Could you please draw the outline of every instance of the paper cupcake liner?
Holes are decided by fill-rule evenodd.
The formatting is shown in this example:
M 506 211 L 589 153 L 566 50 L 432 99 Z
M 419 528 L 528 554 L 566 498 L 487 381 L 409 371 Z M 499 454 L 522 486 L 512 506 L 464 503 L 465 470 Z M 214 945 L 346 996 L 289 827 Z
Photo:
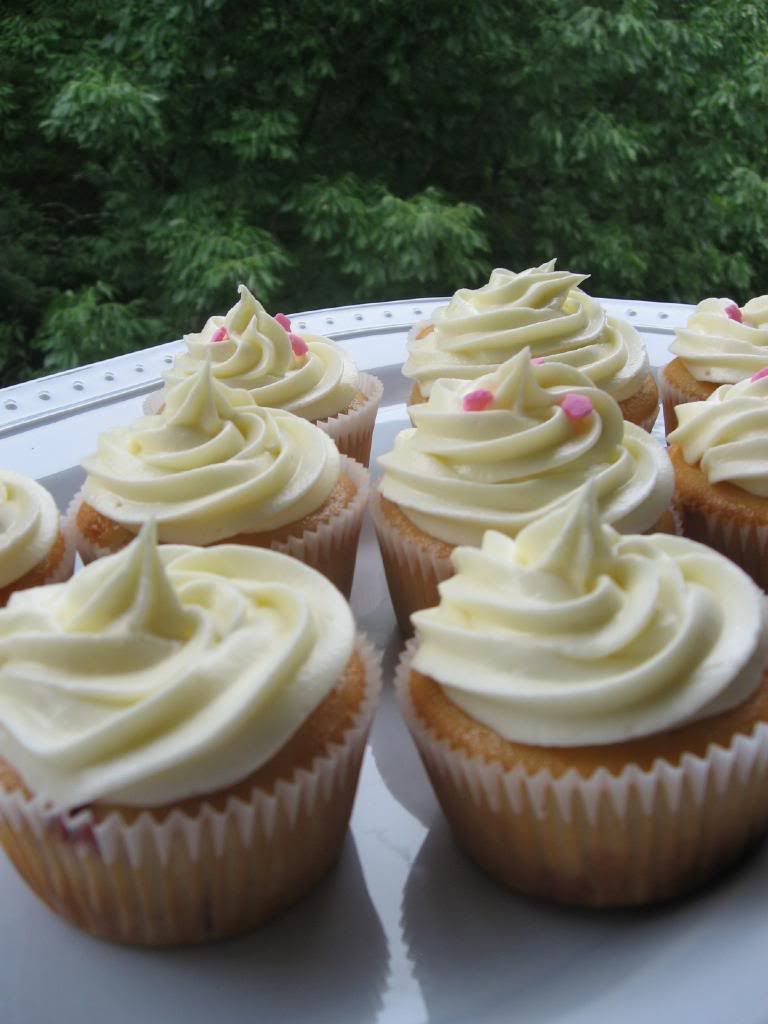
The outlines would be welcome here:
M 658 382 L 664 419 L 665 430 L 667 435 L 677 427 L 677 418 L 674 411 L 676 406 L 692 400 L 668 381 L 663 369 L 658 373 Z
M 271 544 L 272 549 L 291 555 L 319 571 L 329 579 L 348 597 L 351 593 L 357 549 L 364 513 L 368 503 L 370 485 L 368 471 L 351 458 L 341 456 L 341 472 L 352 480 L 356 488 L 356 496 L 331 522 L 321 523 L 316 531 L 306 531 L 302 536 Z
M 389 523 L 384 515 L 379 492 L 374 490 L 371 495 L 370 509 L 380 548 L 391 600 L 401 634 L 406 637 L 413 633 L 410 617 L 413 612 L 426 608 L 436 606 L 439 602 L 438 584 L 454 574 L 454 568 L 450 557 L 439 557 L 421 548 L 417 541 L 402 534 Z
M 367 467 L 369 463 L 373 432 L 379 405 L 383 392 L 383 383 L 375 376 L 360 372 L 357 386 L 366 399 L 363 405 L 351 411 L 340 413 L 324 420 L 317 421 L 316 425 L 332 438 L 339 451 Z
M 62 582 L 71 577 L 73 573 L 75 560 L 77 552 L 72 538 L 65 529 L 62 520 L 61 525 L 61 530 L 64 540 L 64 552 L 58 564 L 46 578 L 45 583 L 55 583 Z
M 659 407 L 657 406 L 654 411 L 637 424 L 642 429 L 649 433 L 653 433 L 653 428 L 658 417 L 659 411 Z
M 759 723 L 750 735 L 736 734 L 728 747 L 711 744 L 704 757 L 686 753 L 677 765 L 658 758 L 649 770 L 629 763 L 618 776 L 602 768 L 586 779 L 574 770 L 555 778 L 546 769 L 530 775 L 521 766 L 511 770 L 473 758 L 437 737 L 415 712 L 410 699 L 408 681 L 416 644 L 412 640 L 403 654 L 394 680 L 402 711 L 445 814 L 460 844 L 487 873 L 503 884 L 536 896 L 581 905 L 638 905 L 668 899 L 697 888 L 735 860 L 768 827 L 768 725 Z
M 358 388 L 366 400 L 359 407 L 347 412 L 342 412 L 326 419 L 316 421 L 316 425 L 332 438 L 340 452 L 354 459 L 367 467 L 369 463 L 372 438 L 378 408 L 383 392 L 383 383 L 373 375 L 361 372 L 358 376 Z M 164 403 L 164 388 L 148 395 L 142 406 L 145 415 L 153 415 L 159 413 Z
M 348 597 L 352 586 L 358 542 L 369 494 L 369 475 L 365 468 L 346 456 L 341 456 L 341 473 L 349 477 L 356 487 L 356 493 L 352 501 L 329 522 L 319 524 L 316 530 L 306 530 L 303 534 L 280 541 L 274 541 L 269 545 L 271 549 L 290 555 L 319 571 L 329 579 Z M 83 499 L 81 491 L 76 494 L 65 513 L 64 530 L 72 539 L 84 563 L 112 554 L 120 548 L 111 549 L 97 545 L 82 534 L 76 523 L 77 512 Z M 229 539 L 222 539 L 219 543 L 229 543 Z
M 98 823 L 90 810 L 57 813 L 18 791 L 0 793 L 0 840 L 15 866 L 39 897 L 62 916 L 97 936 L 120 942 L 145 945 L 189 944 L 236 934 L 254 927 L 300 898 L 334 864 L 346 833 L 367 736 L 381 685 L 380 657 L 365 637 L 359 634 L 355 647 L 365 666 L 366 683 L 364 698 L 342 742 L 333 745 L 307 769 L 298 769 L 290 781 L 278 781 L 271 793 L 254 788 L 248 801 L 230 796 L 222 810 L 206 802 L 195 817 L 176 809 L 164 818 L 147 808 L 129 822 L 117 810 Z
M 714 514 L 704 512 L 700 508 L 686 505 L 677 495 L 676 509 L 680 524 L 680 533 L 687 538 L 703 543 L 729 558 L 751 576 L 763 590 L 768 591 L 768 527 L 726 520 Z

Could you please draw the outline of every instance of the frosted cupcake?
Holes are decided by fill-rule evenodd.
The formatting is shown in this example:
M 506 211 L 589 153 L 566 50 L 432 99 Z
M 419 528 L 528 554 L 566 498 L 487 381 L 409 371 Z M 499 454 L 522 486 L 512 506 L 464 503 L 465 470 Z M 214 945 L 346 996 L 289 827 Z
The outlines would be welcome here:
M 596 482 L 601 520 L 624 532 L 643 532 L 659 528 L 674 529 L 670 513 L 674 477 L 665 450 L 644 430 L 623 420 L 618 404 L 580 371 L 563 363 L 532 361 L 527 347 L 492 373 L 473 381 L 448 379 L 435 382 L 428 401 L 410 408 L 414 427 L 398 434 L 393 451 L 378 459 L 384 472 L 372 508 L 394 607 L 402 630 L 409 633 L 409 614 L 437 602 L 437 583 L 452 573 L 451 553 L 457 544 L 479 546 L 485 530 L 496 529 L 511 537 L 567 499 L 590 478 Z
M 352 459 L 340 455 L 330 437 L 309 422 L 283 410 L 260 408 L 247 391 L 230 389 L 215 380 L 208 365 L 202 362 L 195 372 L 168 392 L 163 411 L 100 435 L 96 452 L 83 461 L 87 479 L 69 511 L 68 524 L 85 562 L 125 546 L 150 517 L 156 521 L 160 542 L 204 545 L 231 542 L 271 548 L 289 553 L 324 573 L 347 594 L 351 587 L 357 543 L 368 492 L 367 471 Z
M 431 321 L 415 325 L 408 342 L 409 355 L 402 372 L 415 382 L 410 402 L 422 401 L 429 396 L 436 381 L 441 378 L 473 379 L 486 374 L 527 346 L 535 357 L 565 363 L 585 373 L 595 386 L 607 391 L 620 405 L 624 418 L 650 431 L 658 413 L 658 390 L 649 366 L 646 350 L 638 332 L 624 321 L 608 316 L 600 303 L 577 287 L 589 276 L 554 269 L 555 260 L 517 274 L 505 269 L 494 270 L 488 283 L 477 290 L 463 289 L 456 292 L 448 305 L 435 310 Z
M 720 385 L 737 383 L 750 377 L 768 364 L 768 295 L 751 299 L 743 308 L 728 298 L 710 298 L 700 302 L 684 327 L 677 330 L 670 351 L 677 357 L 667 364 L 660 373 L 659 380 L 667 433 L 677 426 L 675 407 L 688 402 L 703 401 Z
M 186 351 L 177 356 L 166 380 L 169 387 L 195 373 L 202 362 L 211 357 L 215 378 L 230 387 L 248 390 L 260 406 L 286 410 L 315 423 L 332 437 L 341 452 L 367 466 L 376 414 L 382 393 L 382 384 L 376 377 L 358 371 L 347 355 L 329 338 L 296 330 L 284 313 L 271 317 L 244 285 L 239 285 L 239 300 L 226 316 L 211 316 L 200 333 L 185 335 Z
M 74 563 L 74 546 L 66 540 L 61 525 L 61 517 L 51 494 L 34 480 L 8 470 L 0 470 L 0 607 L 4 606 L 15 591 L 62 580 L 71 575 Z
M 21 875 L 52 909 L 100 938 L 150 945 L 198 942 L 237 933 L 258 924 L 301 897 L 334 863 L 345 835 L 365 741 L 380 681 L 373 650 L 355 632 L 349 605 L 324 577 L 295 560 L 271 551 L 234 546 L 156 548 L 150 524 L 126 550 L 91 564 L 67 583 L 19 593 L 0 614 L 0 841 Z
M 599 522 L 593 483 L 512 539 L 488 532 L 481 549 L 461 548 L 455 552 L 456 575 L 440 586 L 440 606 L 414 615 L 417 639 L 398 671 L 397 685 L 402 707 L 444 811 L 462 847 L 496 880 L 531 894 L 561 901 L 594 905 L 641 904 L 674 897 L 705 882 L 738 857 L 768 826 L 768 641 L 765 596 L 737 566 L 705 546 L 671 535 L 623 536 Z
M 709 545 L 739 564 L 764 590 L 768 590 L 768 371 L 767 367 L 749 379 L 733 385 L 724 385 L 712 392 L 706 401 L 685 403 L 675 409 L 678 426 L 669 436 L 671 459 L 674 467 L 676 488 L 675 502 L 683 534 Z

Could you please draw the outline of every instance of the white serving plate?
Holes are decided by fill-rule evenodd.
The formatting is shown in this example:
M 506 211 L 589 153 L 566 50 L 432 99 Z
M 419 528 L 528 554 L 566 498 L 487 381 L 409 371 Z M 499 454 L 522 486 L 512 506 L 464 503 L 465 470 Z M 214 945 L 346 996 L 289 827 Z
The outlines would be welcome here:
M 194 1024 L 285 1021 L 289 1024 L 420 1024 L 506 1024 L 511 1021 L 569 1024 L 683 1024 L 762 1024 L 767 1020 L 765 950 L 768 946 L 768 851 L 760 849 L 718 883 L 696 897 L 658 909 L 633 912 L 587 912 L 552 906 L 508 893 L 484 877 L 454 846 L 398 713 L 388 684 L 400 645 L 370 524 L 364 530 L 351 601 L 359 623 L 384 651 L 387 682 L 367 750 L 350 832 L 339 865 L 308 899 L 257 932 L 241 939 L 189 949 L 146 951 L 109 945 L 87 936 L 54 915 L 35 898 L 1 856 L 0 1024 L 161 1024 L 178 1021 Z M 152 389 L 178 342 L 0 391 L 0 464 L 41 478 L 64 507 L 81 482 L 78 460 L 92 449 L 96 432 L 139 415 L 144 395 Z M 385 396 L 374 439 L 374 453 L 390 449 L 394 434 L 405 425 L 407 382 L 399 375 L 408 327 L 444 300 L 426 299 L 297 314 L 296 323 L 338 338 L 360 365 L 385 379 Z M 691 307 L 604 300 L 613 311 L 634 321 L 646 339 L 654 366 L 666 362 L 669 336 Z

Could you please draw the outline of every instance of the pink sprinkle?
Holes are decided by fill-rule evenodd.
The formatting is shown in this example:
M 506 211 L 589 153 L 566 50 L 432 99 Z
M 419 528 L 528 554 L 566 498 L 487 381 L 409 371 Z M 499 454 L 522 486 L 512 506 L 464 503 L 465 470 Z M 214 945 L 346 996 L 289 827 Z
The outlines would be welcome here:
M 760 380 L 768 376 L 768 366 L 756 372 L 756 373 L 751 376 L 750 381 L 755 382 Z
M 572 393 L 565 396 L 561 403 L 561 407 L 566 416 L 571 420 L 577 421 L 582 419 L 589 415 L 593 412 L 593 405 L 591 399 L 584 395 Z
M 545 360 L 544 357 L 532 357 L 531 359 L 531 363 L 538 365 L 544 364 Z
M 274 315 L 274 319 L 287 331 L 290 331 L 291 325 L 291 321 L 284 313 L 280 312 Z
M 743 323 L 743 316 L 739 307 L 735 303 L 727 306 L 724 309 L 726 316 L 739 323 Z
M 493 393 L 486 389 L 477 389 L 465 395 L 463 399 L 463 411 L 483 411 L 491 405 L 494 399 Z
M 217 343 L 228 339 L 228 332 L 226 327 L 223 326 L 216 330 L 211 339 L 211 343 Z
M 305 356 L 308 351 L 308 344 L 298 335 L 293 333 L 289 333 L 289 337 L 294 355 L 298 358 Z

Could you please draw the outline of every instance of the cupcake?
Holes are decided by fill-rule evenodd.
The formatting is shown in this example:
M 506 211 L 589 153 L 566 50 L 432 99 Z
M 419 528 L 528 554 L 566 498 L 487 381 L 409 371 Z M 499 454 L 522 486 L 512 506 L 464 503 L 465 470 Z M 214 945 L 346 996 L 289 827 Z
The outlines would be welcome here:
M 383 388 L 377 377 L 358 371 L 347 355 L 329 338 L 293 330 L 291 322 L 284 314 L 270 316 L 244 285 L 239 285 L 240 299 L 225 316 L 211 316 L 200 333 L 185 335 L 186 351 L 178 355 L 166 379 L 168 387 L 195 374 L 201 363 L 211 357 L 215 378 L 230 387 L 248 390 L 260 406 L 286 410 L 315 423 L 332 437 L 341 452 L 367 466 L 376 415 Z
M 765 596 L 739 567 L 703 545 L 672 535 L 623 536 L 599 522 L 596 484 L 587 485 L 564 504 L 524 529 L 515 541 L 494 531 L 486 534 L 482 548 L 460 548 L 453 554 L 457 574 L 440 586 L 440 606 L 414 615 L 417 637 L 397 673 L 400 703 L 447 819 L 464 850 L 498 882 L 538 897 L 585 905 L 637 905 L 672 898 L 705 883 L 733 861 L 768 827 L 768 639 Z
M 42 486 L 32 479 L 8 470 L 0 470 L 0 607 L 4 607 L 15 591 L 65 579 L 72 574 L 74 562 L 74 546 L 65 538 L 61 525 L 61 518 L 52 495 Z
M 52 909 L 97 937 L 149 946 L 199 942 L 249 930 L 300 898 L 334 863 L 346 832 L 367 731 L 380 682 L 373 650 L 356 632 L 348 604 L 324 577 L 296 560 L 269 550 L 230 545 L 207 548 L 155 545 L 151 523 L 127 549 L 89 565 L 68 582 L 19 593 L 0 614 L 0 841 L 20 874 Z
M 143 417 L 126 427 L 117 428 L 99 436 L 96 452 L 83 461 L 87 479 L 69 511 L 68 524 L 84 562 L 119 549 L 129 543 L 149 517 L 156 521 L 160 542 L 207 545 L 227 542 L 267 547 L 289 553 L 324 573 L 347 595 L 351 587 L 357 545 L 368 489 L 366 469 L 340 453 L 328 435 L 309 422 L 283 410 L 261 408 L 247 391 L 227 388 L 213 377 L 209 364 L 201 363 L 196 371 L 169 391 L 161 414 Z
M 434 382 L 428 401 L 410 408 L 414 427 L 398 434 L 392 452 L 379 458 L 383 473 L 372 507 L 393 602 L 402 632 L 408 633 L 410 613 L 437 603 L 437 583 L 452 573 L 451 553 L 456 545 L 480 545 L 485 530 L 494 529 L 514 538 L 520 530 L 563 502 L 589 479 L 596 481 L 600 518 L 623 532 L 643 532 L 662 528 L 674 530 L 670 512 L 674 477 L 665 450 L 644 430 L 623 420 L 618 404 L 579 370 L 561 363 L 533 360 L 527 347 L 493 372 L 473 381 L 447 379 Z
M 734 385 L 722 385 L 704 401 L 686 403 L 675 408 L 678 426 L 668 437 L 675 478 L 675 505 L 683 535 L 711 546 L 741 566 L 764 590 L 768 590 L 768 367 L 748 379 Z
M 517 274 L 505 269 L 494 270 L 488 283 L 477 290 L 463 289 L 457 291 L 447 306 L 434 310 L 432 321 L 416 324 L 408 338 L 409 355 L 402 372 L 415 382 L 410 402 L 424 401 L 439 378 L 475 379 L 486 374 L 527 346 L 535 357 L 565 363 L 585 373 L 595 386 L 607 391 L 620 405 L 624 418 L 650 431 L 658 413 L 658 391 L 641 337 L 627 322 L 608 316 L 600 303 L 577 287 L 589 276 L 554 269 L 555 260 Z
M 700 302 L 684 327 L 677 330 L 670 350 L 676 357 L 662 369 L 659 379 L 666 429 L 668 433 L 676 427 L 675 407 L 688 402 L 704 401 L 719 385 L 737 383 L 750 377 L 768 364 L 768 296 L 760 296 L 752 299 L 742 308 L 729 298 L 710 298 Z

